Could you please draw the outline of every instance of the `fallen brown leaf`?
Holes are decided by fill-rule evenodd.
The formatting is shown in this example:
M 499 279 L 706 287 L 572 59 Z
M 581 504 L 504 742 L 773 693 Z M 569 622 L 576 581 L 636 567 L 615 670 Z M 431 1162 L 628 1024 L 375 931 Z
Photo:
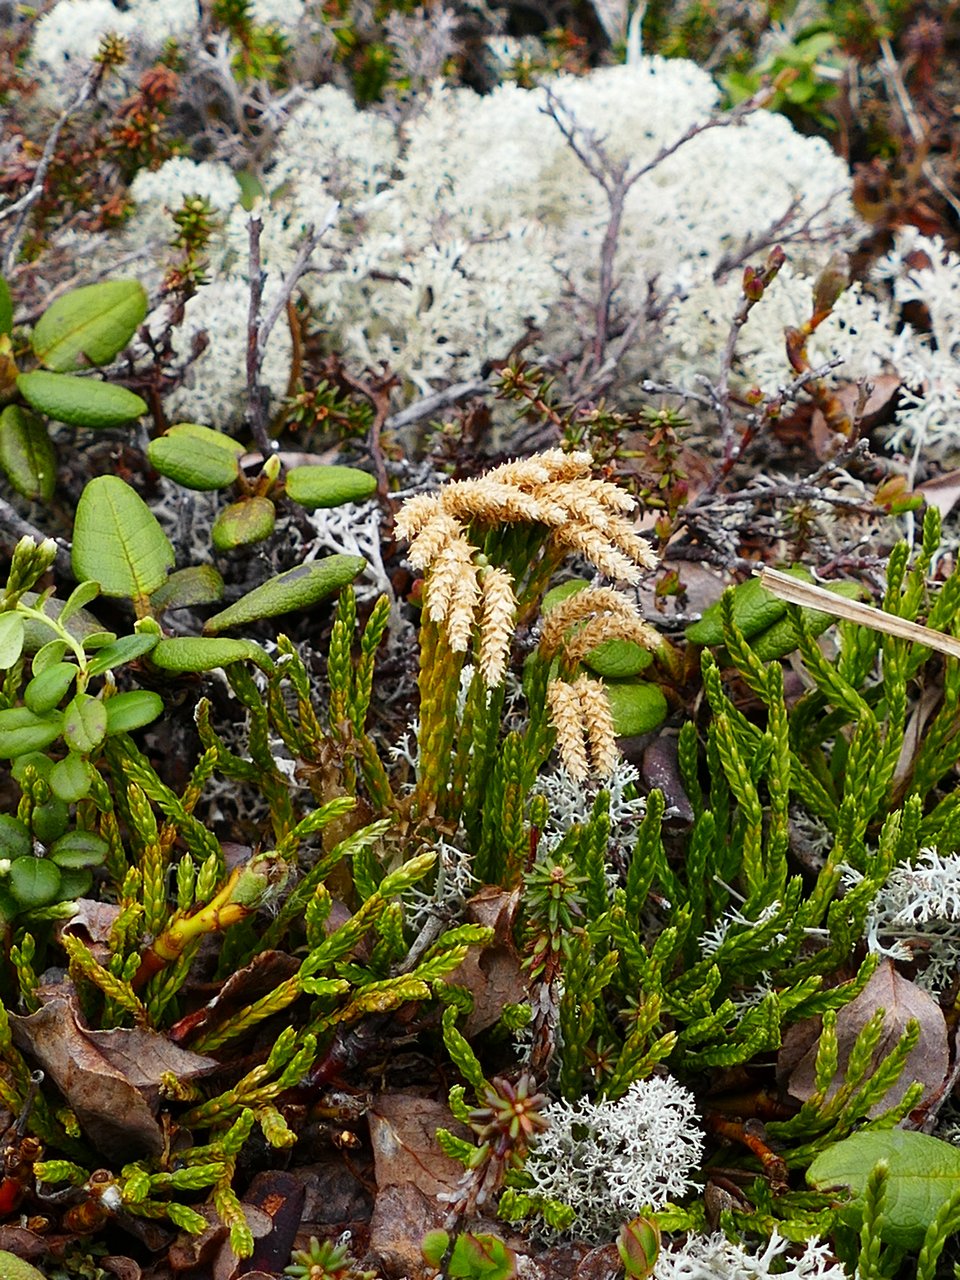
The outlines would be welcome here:
M 212 1060 L 181 1051 L 160 1034 L 143 1029 L 88 1032 L 80 1024 L 72 999 L 57 995 L 31 1016 L 9 1015 L 13 1039 L 19 1048 L 36 1060 L 57 1085 L 92 1145 L 109 1158 L 126 1162 L 142 1154 L 158 1155 L 163 1150 L 163 1135 L 154 1115 L 161 1073 L 171 1070 L 187 1081 L 219 1065 Z
M 911 1083 L 919 1081 L 925 1085 L 920 1105 L 939 1090 L 949 1069 L 949 1050 L 946 1023 L 939 1005 L 929 994 L 898 973 L 892 962 L 884 959 L 859 996 L 839 1011 L 837 1019 L 838 1063 L 837 1072 L 828 1092 L 830 1098 L 842 1084 L 853 1045 L 861 1030 L 878 1009 L 885 1009 L 884 1029 L 873 1058 L 874 1067 L 892 1050 L 913 1018 L 921 1025 L 919 1039 L 899 1079 L 869 1113 L 872 1118 L 897 1104 Z M 788 1071 L 787 1090 L 795 1098 L 803 1102 L 814 1094 L 814 1069 L 820 1034 L 814 1029 L 815 1040 Z M 813 1021 L 790 1027 L 780 1053 L 781 1072 L 805 1036 L 810 1037 Z

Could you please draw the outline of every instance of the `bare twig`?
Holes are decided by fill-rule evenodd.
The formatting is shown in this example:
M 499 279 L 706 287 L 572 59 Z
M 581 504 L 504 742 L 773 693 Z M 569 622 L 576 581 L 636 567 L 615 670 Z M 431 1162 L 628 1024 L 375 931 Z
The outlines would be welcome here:
M 618 161 L 612 157 L 601 139 L 592 131 L 581 125 L 548 85 L 546 89 L 546 106 L 541 108 L 556 124 L 569 147 L 588 173 L 599 184 L 607 199 L 608 217 L 600 252 L 599 282 L 594 310 L 595 325 L 589 375 L 594 376 L 603 367 L 609 334 L 611 306 L 616 287 L 615 262 L 626 198 L 637 182 L 696 137 L 711 129 L 741 124 L 746 117 L 765 106 L 773 92 L 768 85 L 727 114 L 713 116 L 693 124 L 671 143 L 663 145 L 651 159 L 631 172 L 628 161 Z
M 79 91 L 57 120 L 48 136 L 35 171 L 30 187 L 19 199 L 0 211 L 0 221 L 15 216 L 15 221 L 7 241 L 3 262 L 4 273 L 8 273 L 13 266 L 25 222 L 30 210 L 43 193 L 47 174 L 61 133 L 70 120 L 96 93 L 102 82 L 107 66 L 104 61 L 92 64 Z
M 453 404 L 488 392 L 491 388 L 487 381 L 473 380 L 455 384 L 426 397 L 388 417 L 383 425 L 387 430 L 396 431 L 432 416 Z
M 247 424 L 259 450 L 266 458 L 276 452 L 276 443 L 270 439 L 267 424 L 268 394 L 261 380 L 262 367 L 270 335 L 281 313 L 285 309 L 319 242 L 335 221 L 340 204 L 334 202 L 319 227 L 307 227 L 293 263 L 282 279 L 277 295 L 265 317 L 261 318 L 264 277 L 261 262 L 260 244 L 263 224 L 261 218 L 254 213 L 248 221 L 248 270 L 250 294 L 247 335 L 246 372 L 247 380 Z

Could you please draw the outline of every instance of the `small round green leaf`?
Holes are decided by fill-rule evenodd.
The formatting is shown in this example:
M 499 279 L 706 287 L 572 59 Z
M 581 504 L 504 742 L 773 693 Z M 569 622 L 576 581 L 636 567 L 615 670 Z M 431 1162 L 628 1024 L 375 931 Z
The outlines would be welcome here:
M 75 696 L 65 709 L 63 735 L 70 749 L 87 755 L 101 745 L 106 734 L 107 726 L 107 713 L 103 702 L 88 694 L 80 693 Z
M 153 634 L 137 634 L 125 636 L 97 651 L 95 657 L 90 660 L 87 670 L 90 676 L 96 676 L 136 660 L 151 651 L 157 645 L 158 637 Z
M 146 316 L 148 304 L 147 294 L 139 282 L 132 280 L 112 280 L 75 289 L 54 301 L 41 317 L 32 333 L 31 344 L 38 359 L 49 369 L 63 373 L 90 365 L 105 365 L 125 348 Z
M 94 771 L 92 765 L 80 755 L 70 751 L 66 757 L 55 764 L 51 770 L 48 779 L 50 787 L 57 798 L 68 803 L 75 803 L 88 795 L 94 780 Z
M 211 538 L 215 548 L 222 552 L 263 541 L 272 534 L 275 524 L 276 512 L 273 502 L 265 497 L 251 497 L 231 504 L 224 508 L 215 521 L 211 530 Z
M 648 667 L 654 661 L 652 652 L 633 641 L 625 639 L 612 638 L 603 642 L 587 654 L 583 660 L 583 665 L 602 677 L 613 679 L 626 678 L 636 675 Z
M 0 613 L 0 670 L 8 670 L 16 663 L 20 656 L 24 645 L 24 620 L 22 615 L 14 611 Z
M 285 480 L 286 496 L 309 511 L 337 506 L 344 503 L 364 501 L 375 493 L 377 485 L 376 476 L 359 469 L 346 466 L 317 464 L 292 468 L 287 474 Z
M 56 455 L 46 424 L 42 419 L 21 405 L 8 405 L 0 415 L 0 467 L 16 491 L 29 500 L 49 502 L 54 494 L 56 479 Z
M 158 718 L 163 713 L 163 702 L 159 695 L 149 690 L 135 690 L 114 695 L 105 701 L 107 735 L 130 732 L 142 727 Z
M 64 834 L 69 824 L 69 804 L 58 797 L 54 797 L 33 809 L 31 823 L 34 836 L 45 845 L 49 845 Z
M 26 401 L 33 409 L 55 420 L 76 426 L 91 428 L 107 428 L 125 425 L 146 413 L 147 405 L 142 398 L 124 387 L 90 378 L 37 370 L 17 376 L 17 386 Z
M 222 599 L 224 588 L 223 578 L 212 565 L 197 565 L 174 571 L 151 596 L 151 608 L 156 612 L 213 603 Z
M 201 637 L 176 637 L 162 640 L 152 654 L 152 663 L 162 670 L 174 674 L 199 673 L 223 667 L 240 660 L 250 660 L 266 670 L 273 665 L 264 650 L 254 642 L 240 639 L 220 639 Z
M 33 676 L 39 675 L 45 670 L 61 661 L 67 649 L 66 642 L 59 640 L 51 640 L 35 653 L 31 665 Z
M 608 682 L 604 685 L 609 701 L 614 723 L 614 730 L 617 736 L 635 736 L 649 732 L 658 727 L 666 718 L 668 709 L 666 699 L 659 686 L 640 681 L 618 682 Z
M 74 662 L 61 662 L 47 668 L 31 679 L 24 691 L 24 701 L 29 709 L 39 715 L 52 711 L 59 704 L 76 677 L 78 669 Z
M 162 436 L 152 441 L 148 447 L 148 457 L 153 467 L 161 474 L 187 488 L 200 491 L 215 490 L 235 483 L 239 473 L 239 458 L 243 452 L 243 446 L 229 436 L 205 426 L 187 423 L 173 426 Z
M 33 769 L 39 777 L 48 778 L 54 763 L 49 757 L 41 752 L 32 751 L 16 757 L 11 766 L 11 772 L 15 780 L 22 785 L 26 777 L 27 768 Z
M 65 834 L 50 847 L 47 855 L 61 868 L 83 868 L 101 865 L 105 860 L 109 852 L 109 844 L 105 839 L 93 832 L 74 830 Z
M 66 867 L 59 870 L 61 879 L 59 897 L 61 901 L 81 898 L 88 895 L 93 885 L 93 875 L 91 871 L 85 868 Z
M 104 595 L 145 600 L 162 584 L 174 562 L 173 548 L 155 517 L 137 493 L 120 478 L 112 476 L 99 476 L 89 482 L 83 490 L 76 512 L 72 553 L 73 570 L 78 579 L 89 579 L 99 582 Z
M 0 858 L 10 860 L 30 854 L 32 847 L 32 838 L 29 830 L 23 822 L 9 814 L 0 814 Z
M 342 554 L 335 554 L 321 560 L 298 566 L 267 581 L 206 622 L 204 628 L 205 634 L 214 635 L 228 629 L 296 610 L 308 608 L 352 582 L 366 568 L 366 561 L 361 557 Z
M 58 619 L 66 626 L 68 619 L 99 596 L 101 589 L 98 581 L 86 581 L 79 583 L 64 603 Z
M 11 758 L 31 752 L 41 751 L 61 735 L 63 727 L 63 713 L 53 712 L 41 716 L 36 714 L 26 707 L 18 707 L 0 711 L 0 758 Z
M 16 859 L 12 864 L 6 884 L 14 898 L 22 909 L 29 910 L 45 906 L 59 898 L 61 886 L 61 878 L 59 870 L 56 865 L 46 859 L 27 856 Z
M 762 662 L 769 662 L 781 658 L 797 649 L 800 642 L 800 633 L 790 612 L 751 640 L 751 649 Z M 836 619 L 829 613 L 804 607 L 800 610 L 808 631 L 813 637 L 822 634 Z M 863 593 L 859 584 L 850 582 L 839 582 L 827 585 L 828 591 L 848 599 L 860 599 Z
M 545 593 L 541 605 L 541 612 L 546 613 L 566 599 L 590 586 L 590 582 L 583 578 L 574 578 L 559 584 Z

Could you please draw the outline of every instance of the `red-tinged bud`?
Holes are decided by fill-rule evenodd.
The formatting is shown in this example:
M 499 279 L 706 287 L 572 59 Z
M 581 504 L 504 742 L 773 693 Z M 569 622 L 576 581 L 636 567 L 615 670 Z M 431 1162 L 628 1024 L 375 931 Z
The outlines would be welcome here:
M 656 1222 L 639 1216 L 621 1227 L 617 1241 L 617 1249 L 625 1269 L 626 1275 L 634 1280 L 645 1280 L 652 1275 L 660 1250 L 660 1231 Z
M 792 368 L 799 374 L 806 373 L 810 367 L 805 352 L 806 335 L 802 331 L 789 326 L 785 331 L 786 354 Z
M 673 526 L 672 521 L 669 516 L 665 514 L 661 514 L 655 521 L 654 530 L 656 536 L 660 542 L 666 542 L 669 538 L 673 530 Z
M 763 399 L 763 392 L 760 387 L 754 386 L 745 391 L 743 397 L 745 401 L 748 405 L 755 406 L 759 405 Z
M 752 302 L 757 302 L 762 298 L 765 286 L 762 272 L 748 265 L 744 270 L 742 282 L 742 290 L 745 297 Z
M 684 590 L 683 585 L 677 570 L 669 570 L 660 577 L 655 586 L 655 596 L 660 599 L 679 595 Z

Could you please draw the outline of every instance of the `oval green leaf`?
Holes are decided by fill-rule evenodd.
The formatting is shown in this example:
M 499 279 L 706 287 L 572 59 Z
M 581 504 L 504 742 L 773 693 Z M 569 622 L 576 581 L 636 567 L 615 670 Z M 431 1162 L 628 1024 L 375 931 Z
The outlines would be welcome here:
M 20 656 L 24 645 L 24 620 L 21 614 L 11 611 L 0 614 L 0 670 L 8 670 L 16 663 Z
M 162 436 L 152 441 L 148 447 L 148 456 L 152 466 L 162 475 L 189 489 L 202 491 L 215 490 L 232 484 L 237 480 L 239 472 L 239 460 L 244 448 L 236 441 L 220 432 L 201 425 L 188 423 L 173 426 Z
M 275 526 L 276 511 L 273 502 L 268 498 L 255 496 L 230 504 L 218 516 L 211 529 L 211 537 L 214 547 L 219 551 L 223 552 L 262 541 L 269 537 Z
M 30 855 L 32 846 L 32 840 L 29 830 L 23 822 L 9 814 L 0 814 L 0 857 L 11 860 L 18 857 Z
M 32 671 L 34 676 L 39 675 L 45 670 L 61 661 L 67 649 L 66 641 L 59 640 L 51 640 L 44 645 L 35 653 L 32 662 Z
M 70 818 L 68 803 L 53 795 L 51 798 L 35 808 L 31 817 L 31 823 L 34 836 L 45 845 L 49 845 L 64 834 L 69 824 Z
M 95 676 L 133 661 L 150 652 L 157 645 L 158 637 L 153 634 L 137 634 L 125 636 L 97 651 L 96 656 L 90 660 L 87 670 L 90 676 Z
M 34 770 L 39 777 L 48 778 L 54 763 L 49 756 L 37 751 L 32 751 L 15 757 L 11 767 L 11 773 L 15 780 L 22 785 L 26 778 L 28 768 Z
M 85 868 L 100 865 L 104 862 L 109 852 L 109 844 L 104 838 L 93 832 L 74 830 L 59 838 L 49 849 L 48 856 L 61 868 Z
M 635 736 L 649 732 L 656 728 L 666 719 L 668 708 L 665 696 L 659 686 L 647 682 L 631 681 L 622 683 L 609 682 L 604 685 L 610 705 L 614 723 L 614 730 L 617 736 Z
M 292 468 L 287 474 L 285 480 L 286 496 L 309 511 L 337 506 L 344 503 L 364 501 L 376 492 L 377 485 L 376 476 L 359 469 L 346 466 L 317 464 Z
M 75 289 L 57 299 L 42 315 L 32 333 L 31 344 L 38 359 L 49 369 L 62 373 L 88 366 L 107 364 L 125 348 L 146 316 L 148 304 L 147 294 L 139 282 L 132 280 L 112 280 Z
M 68 868 L 60 869 L 60 886 L 59 897 L 61 901 L 81 898 L 88 895 L 93 885 L 93 875 L 91 871 L 85 868 Z
M 218 571 L 212 565 L 197 565 L 174 571 L 151 596 L 151 607 L 155 613 L 165 610 L 170 610 L 217 602 L 223 598 L 224 582 Z
M 48 778 L 49 784 L 56 797 L 67 803 L 75 803 L 84 798 L 89 792 L 94 782 L 94 771 L 92 765 L 78 753 L 70 752 L 66 757 L 55 764 L 51 770 Z
M 174 674 L 199 673 L 223 667 L 240 660 L 251 660 L 264 670 L 272 670 L 273 664 L 265 651 L 257 644 L 248 640 L 220 639 L 200 637 L 181 637 L 162 640 L 152 655 L 152 663 L 162 670 Z
M 99 582 L 104 595 L 144 601 L 162 584 L 174 562 L 174 549 L 153 514 L 135 491 L 120 478 L 112 476 L 99 476 L 89 482 L 83 490 L 76 512 L 71 564 L 78 579 L 92 579 Z
M 89 754 L 102 744 L 107 731 L 107 715 L 104 703 L 89 694 L 81 693 L 75 696 L 65 709 L 64 716 L 63 736 L 69 747 L 82 754 Z
M 584 656 L 583 665 L 596 674 L 609 679 L 629 678 L 638 674 L 649 666 L 653 660 L 653 653 L 632 640 L 613 638 L 602 643 Z
M 28 708 L 39 716 L 52 711 L 60 702 L 72 684 L 78 672 L 76 664 L 72 662 L 61 662 L 48 667 L 30 680 L 24 691 L 24 700 Z
M 56 479 L 56 454 L 45 421 L 21 405 L 8 405 L 0 415 L 0 466 L 14 489 L 28 500 L 49 502 L 54 495 Z
M 821 1191 L 842 1188 L 849 1190 L 854 1198 L 843 1215 L 848 1224 L 857 1229 L 862 1219 L 862 1196 L 871 1172 L 881 1160 L 887 1161 L 889 1169 L 884 1209 L 879 1228 L 881 1239 L 895 1246 L 914 1251 L 922 1244 L 927 1227 L 941 1208 L 960 1188 L 960 1149 L 939 1139 L 914 1131 L 891 1129 L 858 1133 L 829 1147 L 816 1158 L 806 1172 L 807 1184 Z
M 783 657 L 797 649 L 800 642 L 800 632 L 789 610 L 786 615 L 752 640 L 751 647 L 756 656 L 763 662 L 769 662 Z M 836 620 L 833 615 L 823 611 L 802 607 L 801 613 L 809 633 L 815 637 L 821 635 Z M 863 591 L 859 584 L 851 582 L 841 582 L 827 585 L 826 589 L 844 598 L 851 599 L 861 599 Z
M 31 752 L 42 751 L 61 735 L 63 727 L 63 715 L 60 711 L 38 716 L 27 707 L 18 707 L 0 711 L 0 758 L 12 758 Z
M 296 610 L 308 608 L 352 582 L 366 568 L 366 561 L 361 557 L 342 554 L 335 554 L 322 560 L 298 566 L 267 581 L 206 622 L 204 630 L 207 635 L 216 635 L 225 630 Z
M 163 702 L 158 694 L 147 690 L 135 690 L 114 695 L 105 701 L 107 735 L 131 732 L 150 723 L 159 717 L 163 711 Z
M 147 405 L 142 398 L 124 387 L 89 378 L 37 370 L 17 376 L 17 386 L 27 403 L 35 410 L 55 420 L 71 425 L 92 428 L 104 428 L 121 426 L 134 420 L 146 413 Z
M 762 586 L 759 578 L 752 578 L 733 588 L 733 619 L 746 639 L 751 639 L 784 616 L 787 609 L 787 604 Z M 719 600 L 705 609 L 700 619 L 685 629 L 686 638 L 693 643 L 705 646 L 719 645 L 723 643 L 723 631 L 721 617 L 721 605 Z M 805 581 L 812 581 L 812 575 L 803 567 L 795 566 L 785 571 L 791 575 Z
M 51 862 L 43 858 L 27 856 L 15 860 L 12 864 L 6 886 L 22 909 L 29 910 L 45 906 L 58 899 L 60 894 L 61 880 L 59 869 Z

